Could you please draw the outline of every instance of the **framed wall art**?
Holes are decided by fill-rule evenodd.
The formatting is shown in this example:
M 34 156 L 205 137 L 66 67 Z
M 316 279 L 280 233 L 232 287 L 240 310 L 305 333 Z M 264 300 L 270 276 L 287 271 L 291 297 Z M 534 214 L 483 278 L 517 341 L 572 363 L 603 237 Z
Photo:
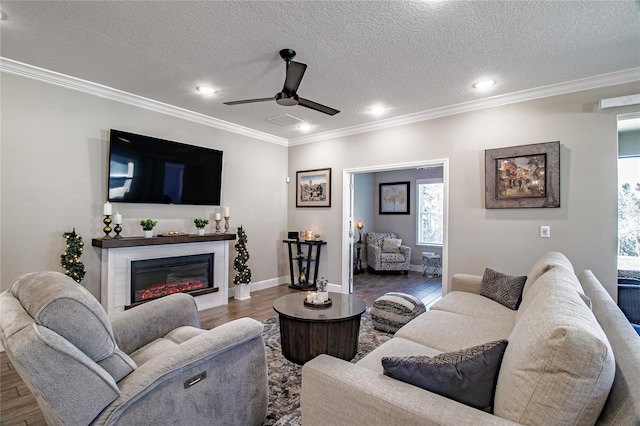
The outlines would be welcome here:
M 409 214 L 410 198 L 410 181 L 404 182 L 382 183 L 379 184 L 379 214 Z
M 512 208 L 551 208 L 560 207 L 560 141 L 551 142 L 503 148 L 485 150 L 485 208 L 489 209 Z
M 320 169 L 301 171 L 296 171 L 296 207 L 331 207 L 331 168 Z

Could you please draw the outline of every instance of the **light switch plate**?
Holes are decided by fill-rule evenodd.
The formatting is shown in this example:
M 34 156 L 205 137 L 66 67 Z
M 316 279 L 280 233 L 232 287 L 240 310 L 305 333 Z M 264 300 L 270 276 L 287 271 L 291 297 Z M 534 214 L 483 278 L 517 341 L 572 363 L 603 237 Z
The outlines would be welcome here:
M 550 226 L 540 226 L 540 237 L 543 238 L 550 238 Z

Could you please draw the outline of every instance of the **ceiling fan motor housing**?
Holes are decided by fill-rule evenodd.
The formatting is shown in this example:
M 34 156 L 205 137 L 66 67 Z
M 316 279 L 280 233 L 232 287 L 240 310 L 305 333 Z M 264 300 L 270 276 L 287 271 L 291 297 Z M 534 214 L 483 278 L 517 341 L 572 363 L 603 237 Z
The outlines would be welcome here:
M 298 105 L 299 101 L 298 100 L 298 95 L 296 94 L 291 94 L 283 92 L 279 92 L 281 93 L 276 94 L 276 101 L 279 105 L 288 106 L 293 106 Z

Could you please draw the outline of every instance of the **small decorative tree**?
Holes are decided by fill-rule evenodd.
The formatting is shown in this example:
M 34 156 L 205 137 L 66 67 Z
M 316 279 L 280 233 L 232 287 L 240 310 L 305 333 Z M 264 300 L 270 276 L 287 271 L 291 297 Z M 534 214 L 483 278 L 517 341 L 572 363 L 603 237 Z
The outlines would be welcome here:
M 234 270 L 238 272 L 233 281 L 235 285 L 248 284 L 251 282 L 251 269 L 246 265 L 250 257 L 246 246 L 247 242 L 247 236 L 242 226 L 240 226 L 237 233 L 238 239 L 234 247 L 238 253 L 234 261 Z
M 66 249 L 64 253 L 60 255 L 61 264 L 64 269 L 64 273 L 80 284 L 86 273 L 85 265 L 79 259 L 82 254 L 84 246 L 83 240 L 81 236 L 75 232 L 75 227 L 72 232 L 67 232 L 62 235 L 66 241 Z

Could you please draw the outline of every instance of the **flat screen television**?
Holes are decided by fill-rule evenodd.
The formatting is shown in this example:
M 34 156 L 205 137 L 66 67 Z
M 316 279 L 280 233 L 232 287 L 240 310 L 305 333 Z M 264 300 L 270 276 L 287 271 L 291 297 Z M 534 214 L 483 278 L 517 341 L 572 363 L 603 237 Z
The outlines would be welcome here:
M 220 205 L 223 151 L 190 145 L 111 129 L 110 137 L 108 199 L 111 202 L 148 203 L 207 205 Z

